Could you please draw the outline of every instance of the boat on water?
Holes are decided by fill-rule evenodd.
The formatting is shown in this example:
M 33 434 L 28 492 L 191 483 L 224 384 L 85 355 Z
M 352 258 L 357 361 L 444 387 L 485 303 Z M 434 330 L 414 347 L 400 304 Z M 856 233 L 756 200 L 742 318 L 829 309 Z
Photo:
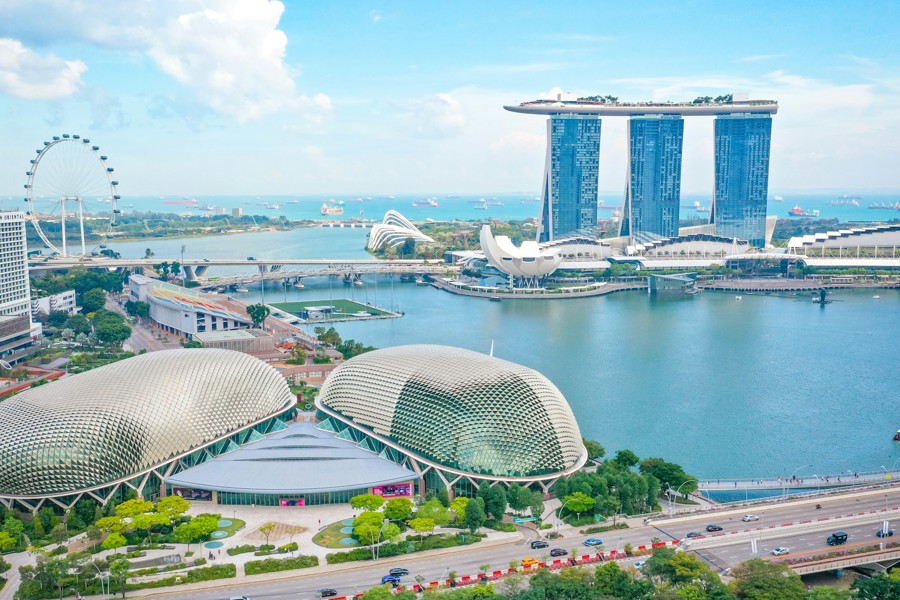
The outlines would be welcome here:
M 777 195 L 773 197 L 773 201 L 777 202 L 781 202 L 784 200 L 782 196 Z
M 303 283 L 299 281 L 295 283 L 294 282 L 293 287 L 298 289 L 302 289 L 305 287 Z
M 416 285 L 421 286 L 425 286 L 429 285 L 429 282 L 421 278 L 416 278 L 415 281 Z
M 482 199 L 473 207 L 477 210 L 487 210 L 489 206 L 487 202 L 483 199 Z
M 900 202 L 896 203 L 890 203 L 886 201 L 871 202 L 868 207 L 870 209 L 878 209 L 891 210 L 900 209 Z
M 247 288 L 239 287 L 234 289 L 236 290 L 234 291 L 241 293 L 249 293 L 249 291 Z
M 802 209 L 799 205 L 795 205 L 793 208 L 788 211 L 788 215 L 794 217 L 818 217 L 820 213 L 819 214 L 819 210 Z
M 277 210 L 281 208 L 281 206 L 280 205 L 276 203 L 277 204 L 270 204 L 266 205 L 266 208 L 274 210 Z
M 322 206 L 320 210 L 320 214 L 328 216 L 336 216 L 343 215 L 344 211 L 343 207 L 337 204 L 333 201 L 326 201 Z
M 205 211 L 213 211 L 215 210 L 215 206 L 211 205 L 205 205 L 201 207 L 200 206 L 200 210 Z
M 851 206 L 856 207 L 860 206 L 861 197 L 844 195 L 829 202 L 829 205 L 834 206 Z
M 412 202 L 412 206 L 418 208 L 436 208 L 439 206 L 438 202 L 436 198 L 432 197 L 424 200 L 415 200 Z
M 353 281 L 353 285 L 356 286 L 361 287 L 365 285 L 365 283 L 360 279 L 356 279 Z
M 501 302 L 502 300 L 502 298 L 498 296 L 491 296 L 489 299 L 490 301 L 495 302 Z
M 896 441 L 900 441 L 900 430 L 899 428 L 895 434 L 894 433 L 893 440 Z

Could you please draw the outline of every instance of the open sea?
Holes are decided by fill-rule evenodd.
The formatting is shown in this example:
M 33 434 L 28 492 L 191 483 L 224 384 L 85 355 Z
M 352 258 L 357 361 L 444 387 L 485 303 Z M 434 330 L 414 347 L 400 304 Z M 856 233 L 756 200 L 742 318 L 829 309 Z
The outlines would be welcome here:
M 690 297 L 652 298 L 643 293 L 629 292 L 594 298 L 559 300 L 505 300 L 499 303 L 453 295 L 386 276 L 365 276 L 365 287 L 344 286 L 339 279 L 309 279 L 302 291 L 270 282 L 265 289 L 266 301 L 350 298 L 405 312 L 403 318 L 335 324 L 341 335 L 380 347 L 416 343 L 449 344 L 487 353 L 493 340 L 496 356 L 535 368 L 555 383 L 571 404 L 584 436 L 602 441 L 609 452 L 628 447 L 642 457 L 659 456 L 682 464 L 699 478 L 772 477 L 798 471 L 798 476 L 874 470 L 900 464 L 900 445 L 890 440 L 900 423 L 900 290 L 865 290 L 834 293 L 835 302 L 824 307 L 793 298 L 744 294 L 740 302 L 732 294 L 708 292 Z M 125 257 L 143 256 L 147 247 L 161 258 L 178 259 L 183 244 L 186 258 L 269 257 L 364 258 L 367 230 L 308 228 L 287 231 L 109 243 Z M 464 198 L 453 198 L 436 209 L 407 209 L 388 199 L 350 204 L 387 210 L 388 201 L 412 218 L 471 218 Z M 535 215 L 538 206 L 505 198 L 494 217 L 513 218 Z M 317 214 L 322 198 L 286 205 L 288 217 Z M 260 300 L 260 289 L 256 284 L 245 294 L 232 294 L 248 303 Z M 252 270 L 233 266 L 210 272 L 212 276 Z M 440 212 L 453 202 L 464 207 L 456 213 Z M 859 207 L 860 218 L 883 212 Z M 788 198 L 778 205 L 786 210 L 793 205 Z M 805 209 L 817 206 L 811 201 L 800 203 Z

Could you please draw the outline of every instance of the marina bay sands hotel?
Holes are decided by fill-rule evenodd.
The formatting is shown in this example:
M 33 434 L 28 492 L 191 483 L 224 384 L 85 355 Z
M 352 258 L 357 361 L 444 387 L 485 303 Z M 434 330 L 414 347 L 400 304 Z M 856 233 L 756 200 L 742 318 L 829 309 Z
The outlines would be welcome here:
M 772 119 L 778 108 L 777 101 L 749 100 L 739 94 L 715 99 L 703 98 L 687 103 L 622 103 L 612 98 L 592 97 L 575 101 L 541 100 L 503 107 L 510 112 L 548 115 L 548 142 L 543 182 L 539 243 L 579 234 L 595 235 L 597 222 L 599 157 L 601 116 L 627 116 L 629 153 L 624 212 L 619 235 L 630 237 L 633 244 L 678 236 L 684 116 L 714 116 L 715 156 L 715 180 L 710 219 L 718 236 L 744 240 L 757 247 L 765 246 L 766 211 Z

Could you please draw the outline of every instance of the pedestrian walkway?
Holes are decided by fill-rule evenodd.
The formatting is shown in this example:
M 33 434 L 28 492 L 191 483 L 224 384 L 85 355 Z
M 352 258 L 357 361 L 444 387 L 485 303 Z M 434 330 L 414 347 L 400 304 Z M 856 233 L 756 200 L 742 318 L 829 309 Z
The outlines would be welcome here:
M 835 474 L 808 474 L 808 468 L 802 468 L 803 474 L 796 472 L 794 474 L 764 479 L 702 479 L 698 481 L 700 491 L 754 490 L 811 489 L 865 486 L 881 483 L 886 483 L 900 479 L 900 470 L 891 471 L 884 469 L 873 472 L 861 472 L 847 471 Z

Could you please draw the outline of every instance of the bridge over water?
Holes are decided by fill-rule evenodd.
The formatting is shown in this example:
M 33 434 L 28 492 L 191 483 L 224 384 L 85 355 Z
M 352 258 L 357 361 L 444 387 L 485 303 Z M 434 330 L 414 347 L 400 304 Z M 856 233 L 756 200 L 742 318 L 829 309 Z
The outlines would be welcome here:
M 853 487 L 891 482 L 900 480 L 900 470 L 891 470 L 883 469 L 875 472 L 862 472 L 846 471 L 835 474 L 809 474 L 761 479 L 716 479 L 698 480 L 699 491 L 783 490 L 788 491 L 796 489 L 821 489 L 830 488 Z

